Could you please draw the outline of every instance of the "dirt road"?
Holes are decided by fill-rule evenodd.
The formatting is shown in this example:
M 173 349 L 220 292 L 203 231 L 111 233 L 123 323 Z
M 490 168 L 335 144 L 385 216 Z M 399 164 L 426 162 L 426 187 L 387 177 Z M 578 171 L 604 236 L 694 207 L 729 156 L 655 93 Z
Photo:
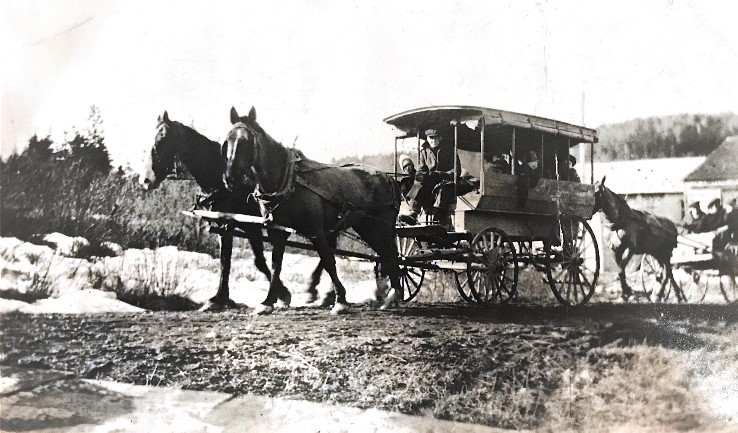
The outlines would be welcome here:
M 278 311 L 269 317 L 250 317 L 249 311 L 73 315 L 34 315 L 12 314 L 2 317 L 2 364 L 69 371 L 83 377 L 107 379 L 131 383 L 223 391 L 238 394 L 250 393 L 378 408 L 509 428 L 535 428 L 545 426 L 595 426 L 589 418 L 600 410 L 601 422 L 640 423 L 641 408 L 627 408 L 630 401 L 660 401 L 660 425 L 680 428 L 712 422 L 708 406 L 691 400 L 690 374 L 678 370 L 680 365 L 669 357 L 701 350 L 719 350 L 714 343 L 727 334 L 737 335 L 738 307 L 721 305 L 591 305 L 576 309 L 518 305 L 494 308 L 447 304 L 412 304 L 388 313 L 357 306 L 349 316 L 330 316 L 326 310 L 302 308 Z M 657 386 L 660 381 L 684 383 L 662 393 Z M 595 399 L 606 405 L 621 404 L 621 409 L 595 406 Z M 629 385 L 633 382 L 648 378 L 657 382 Z

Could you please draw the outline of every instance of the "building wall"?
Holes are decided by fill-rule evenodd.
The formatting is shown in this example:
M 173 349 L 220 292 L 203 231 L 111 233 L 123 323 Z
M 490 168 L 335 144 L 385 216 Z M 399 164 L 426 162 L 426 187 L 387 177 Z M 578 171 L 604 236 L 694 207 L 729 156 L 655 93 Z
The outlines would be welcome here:
M 691 203 L 699 200 L 703 210 L 705 212 L 708 202 L 716 198 L 720 198 L 723 204 L 728 204 L 733 200 L 738 198 L 738 181 L 724 181 L 720 182 L 688 182 L 685 193 L 686 203 Z

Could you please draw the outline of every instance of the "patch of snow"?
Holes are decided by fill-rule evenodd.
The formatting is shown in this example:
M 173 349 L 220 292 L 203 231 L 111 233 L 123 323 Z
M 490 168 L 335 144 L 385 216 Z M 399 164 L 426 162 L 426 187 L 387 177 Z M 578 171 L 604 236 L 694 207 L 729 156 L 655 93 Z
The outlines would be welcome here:
M 113 242 L 106 241 L 101 243 L 101 247 L 105 249 L 111 254 L 114 256 L 120 256 L 123 252 L 124 251 L 121 245 L 118 244 Z
M 30 314 L 76 314 L 110 312 L 141 312 L 145 310 L 128 304 L 118 300 L 115 293 L 89 289 L 68 293 L 56 298 L 49 298 L 40 300 L 32 304 L 13 300 L 0 299 L 0 313 L 4 314 L 15 311 Z
M 56 232 L 54 233 L 46 234 L 41 238 L 44 242 L 50 245 L 56 250 L 58 254 L 69 257 L 77 257 L 81 251 L 87 248 L 89 248 L 90 244 L 88 240 L 82 237 L 72 237 Z
M 37 289 L 39 284 L 46 284 L 53 297 L 60 298 L 80 292 L 104 293 L 94 289 L 103 289 L 113 296 L 112 291 L 126 289 L 133 291 L 148 288 L 162 294 L 177 294 L 202 303 L 214 296 L 219 286 L 220 274 L 220 260 L 203 253 L 180 251 L 175 247 L 164 247 L 157 249 L 130 249 L 122 251 L 118 256 L 84 259 L 61 256 L 49 247 L 30 244 L 14 238 L 0 238 L 0 278 L 4 289 L 15 289 L 22 293 Z M 234 301 L 253 307 L 259 304 L 266 298 L 270 282 L 255 267 L 252 256 L 242 255 L 232 261 L 230 277 L 230 294 Z M 337 258 L 337 272 L 347 291 L 347 300 L 351 303 L 360 303 L 373 298 L 376 286 L 373 270 L 373 263 Z M 292 306 L 304 305 L 311 274 L 319 262 L 318 256 L 286 253 L 284 259 L 284 265 L 281 278 L 293 295 Z M 88 304 L 99 295 L 92 295 L 92 299 L 85 296 L 64 298 L 65 306 L 58 308 L 49 304 L 51 300 L 37 302 L 32 308 L 43 307 L 44 311 L 62 311 L 77 312 L 72 304 L 78 301 L 92 311 L 101 311 L 103 304 Z M 332 283 L 325 271 L 317 288 L 321 296 L 332 291 Z M 31 307 L 13 303 L 4 303 L 3 310 L 24 311 Z M 267 262 L 271 264 L 271 256 L 267 253 Z

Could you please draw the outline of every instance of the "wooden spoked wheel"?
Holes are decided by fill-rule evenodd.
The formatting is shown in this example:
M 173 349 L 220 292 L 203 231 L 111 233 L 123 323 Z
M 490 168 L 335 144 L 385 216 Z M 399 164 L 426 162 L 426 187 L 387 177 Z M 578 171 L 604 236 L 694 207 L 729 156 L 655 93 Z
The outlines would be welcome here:
M 413 267 L 403 263 L 399 268 L 400 271 L 399 276 L 400 284 L 403 290 L 403 302 L 408 302 L 415 298 L 421 288 L 425 274 L 425 269 Z M 398 247 L 398 253 L 401 261 L 417 253 L 421 248 L 419 243 L 415 238 L 405 237 L 398 237 L 397 241 Z
M 471 250 L 468 255 L 467 268 L 467 276 L 471 293 L 476 302 L 488 304 L 506 304 L 515 297 L 518 278 L 518 264 L 514 245 L 508 236 L 501 230 L 491 227 L 483 230 L 475 236 L 470 246 Z
M 676 285 L 675 281 L 668 278 L 667 268 L 654 257 L 645 253 L 641 259 L 639 271 L 640 279 L 644 292 L 650 300 L 657 302 L 667 302 L 673 292 L 679 302 L 690 300 L 685 297 L 686 293 L 692 294 L 692 291 L 684 292 L 681 286 Z M 662 285 L 664 289 L 662 293 Z
M 548 260 L 547 273 L 547 279 L 553 293 L 560 303 L 567 305 L 581 305 L 589 301 L 594 292 L 599 275 L 600 267 L 600 259 L 598 246 L 592 229 L 584 219 L 576 216 L 570 217 L 561 217 L 553 224 L 546 247 L 546 256 Z
M 719 255 L 719 263 L 720 271 L 719 275 L 720 281 L 720 289 L 727 303 L 734 303 L 738 302 L 738 244 L 730 241 Z
M 471 288 L 470 284 L 469 273 L 466 271 L 453 271 L 455 281 L 457 289 L 461 297 L 466 301 L 472 303 L 477 301 Z
M 705 273 L 704 277 L 701 272 L 697 270 L 692 270 L 688 272 L 685 270 L 682 274 L 686 274 L 686 278 L 674 278 L 683 296 L 685 301 L 695 303 L 702 302 L 706 297 L 710 280 L 709 276 Z

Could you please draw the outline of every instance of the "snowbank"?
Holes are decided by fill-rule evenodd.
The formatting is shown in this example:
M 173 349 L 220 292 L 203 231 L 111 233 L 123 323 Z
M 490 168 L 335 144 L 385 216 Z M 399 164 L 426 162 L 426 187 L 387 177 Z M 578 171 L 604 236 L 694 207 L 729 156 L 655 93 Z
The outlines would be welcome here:
M 13 300 L 0 299 L 0 313 L 4 314 L 16 311 L 31 314 L 51 314 L 55 313 L 68 314 L 94 313 L 111 312 L 141 312 L 145 310 L 128 304 L 118 300 L 115 293 L 91 289 L 80 290 L 80 291 L 67 293 L 57 298 L 49 298 L 40 300 L 32 304 Z
M 42 291 L 52 297 L 30 304 L 17 301 L 0 300 L 0 313 L 15 311 L 34 313 L 73 313 L 115 311 L 141 311 L 116 300 L 115 291 L 141 292 L 185 296 L 198 303 L 203 303 L 215 294 L 219 286 L 220 274 L 220 260 L 205 254 L 178 250 L 175 246 L 155 249 L 128 249 L 112 257 L 95 257 L 88 259 L 67 257 L 48 246 L 41 246 L 23 242 L 15 238 L 0 238 L 0 284 L 2 289 L 26 293 Z M 234 301 L 253 307 L 265 299 L 269 286 L 268 280 L 255 268 L 251 254 L 237 254 L 235 250 L 230 276 L 230 294 Z M 347 290 L 348 302 L 362 302 L 373 297 L 375 286 L 373 263 L 337 258 L 338 273 Z M 319 261 L 317 255 L 285 254 L 282 280 L 293 294 L 293 306 L 304 304 L 304 295 L 310 280 L 310 276 Z M 326 293 L 332 290 L 330 278 L 325 272 L 318 287 L 319 292 Z M 62 243 L 75 238 L 50 237 Z M 71 244 L 83 245 L 78 239 Z M 267 253 L 267 261 L 271 264 L 271 257 Z

